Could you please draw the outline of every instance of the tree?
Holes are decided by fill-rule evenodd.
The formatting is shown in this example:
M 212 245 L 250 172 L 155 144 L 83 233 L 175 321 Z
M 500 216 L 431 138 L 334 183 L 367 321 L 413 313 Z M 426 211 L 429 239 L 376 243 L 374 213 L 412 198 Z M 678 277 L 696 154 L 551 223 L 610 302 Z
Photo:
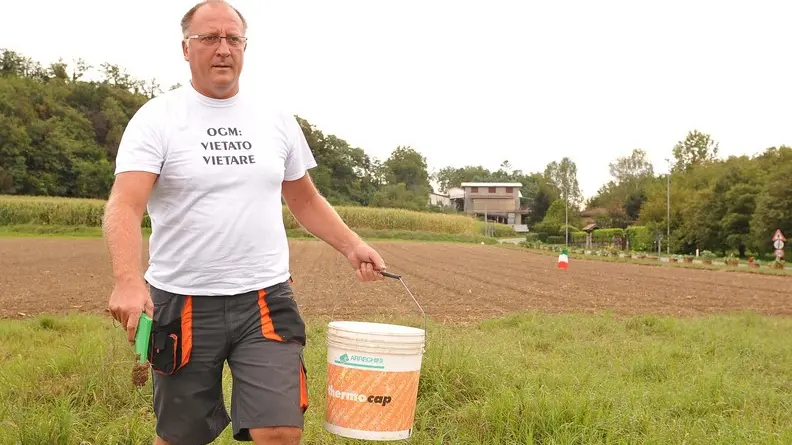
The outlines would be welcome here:
M 688 170 L 693 166 L 701 165 L 706 163 L 713 162 L 717 157 L 719 145 L 710 135 L 694 130 L 689 132 L 684 141 L 679 141 L 672 150 L 676 163 L 673 169 L 676 171 L 683 171 Z
M 415 210 L 421 210 L 426 208 L 431 190 L 426 160 L 420 153 L 409 147 L 399 146 L 392 152 L 390 157 L 382 164 L 379 173 L 385 183 L 374 194 L 372 198 L 372 205 L 378 206 L 397 207 Z
M 564 225 L 568 226 L 568 208 L 571 205 L 578 209 L 582 201 L 582 194 L 580 190 L 577 178 L 577 170 L 576 165 L 569 157 L 564 157 L 560 162 L 552 161 L 546 168 L 545 175 L 549 181 L 559 189 L 566 204 L 567 221 Z M 565 230 L 565 242 L 568 243 L 568 230 Z
M 74 63 L 74 67 L 72 71 L 71 81 L 74 83 L 81 79 L 85 74 L 89 70 L 93 67 L 81 58 L 73 60 Z
M 308 144 L 319 166 L 312 170 L 312 178 L 318 189 L 332 204 L 342 204 L 369 205 L 373 195 L 379 186 L 379 182 L 373 180 L 375 173 L 375 164 L 363 150 L 359 148 L 352 147 L 344 140 L 334 135 L 326 135 L 300 116 L 296 117 Z
M 772 251 L 771 237 L 778 228 L 788 236 L 792 233 L 792 187 L 792 162 L 787 162 L 777 166 L 776 170 L 769 177 L 756 198 L 756 208 L 752 218 L 750 226 L 756 248 L 761 253 L 766 253 Z
M 430 188 L 428 169 L 426 159 L 418 152 L 410 147 L 398 146 L 391 154 L 391 155 L 383 164 L 385 179 L 386 183 L 393 184 L 402 183 L 406 185 L 407 189 L 413 191 L 424 192 L 428 195 Z
M 610 173 L 615 179 L 617 184 L 632 183 L 637 189 L 641 179 L 650 178 L 654 175 L 653 167 L 651 163 L 648 159 L 647 153 L 641 149 L 634 149 L 630 155 L 618 158 L 609 164 L 609 169 Z
M 434 179 L 439 183 L 439 191 L 445 193 L 452 187 L 460 187 L 461 183 L 468 182 L 489 181 L 492 177 L 492 172 L 482 166 L 466 166 L 461 168 L 449 167 L 444 167 L 437 172 Z
M 569 157 L 564 157 L 560 162 L 554 161 L 547 165 L 545 172 L 545 176 L 550 184 L 555 186 L 567 203 L 577 208 L 582 202 L 582 195 L 577 178 L 577 170 L 576 165 Z

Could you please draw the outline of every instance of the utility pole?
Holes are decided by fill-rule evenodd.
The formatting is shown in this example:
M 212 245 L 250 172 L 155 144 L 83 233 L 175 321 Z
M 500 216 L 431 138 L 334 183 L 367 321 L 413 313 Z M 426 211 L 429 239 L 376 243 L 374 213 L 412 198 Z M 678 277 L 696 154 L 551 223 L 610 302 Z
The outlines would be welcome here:
M 667 254 L 670 255 L 670 184 L 671 168 L 670 159 L 666 158 L 666 162 L 668 163 L 667 186 L 667 238 L 666 242 L 667 250 Z
M 568 246 L 568 193 L 565 192 L 565 246 Z
M 487 236 L 489 236 L 490 229 L 489 231 L 488 213 L 488 209 L 486 203 L 485 204 L 484 214 L 484 218 L 485 236 L 489 237 Z

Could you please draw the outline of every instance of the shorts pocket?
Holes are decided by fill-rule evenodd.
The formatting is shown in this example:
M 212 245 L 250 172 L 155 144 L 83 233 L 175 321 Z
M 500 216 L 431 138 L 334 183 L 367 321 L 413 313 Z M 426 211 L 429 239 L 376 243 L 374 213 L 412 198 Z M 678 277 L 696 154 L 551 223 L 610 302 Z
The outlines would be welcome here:
M 185 295 L 181 311 L 174 317 L 165 317 L 169 322 L 163 324 L 155 318 L 152 327 L 148 359 L 154 372 L 165 375 L 172 375 L 189 363 L 192 349 L 192 298 Z

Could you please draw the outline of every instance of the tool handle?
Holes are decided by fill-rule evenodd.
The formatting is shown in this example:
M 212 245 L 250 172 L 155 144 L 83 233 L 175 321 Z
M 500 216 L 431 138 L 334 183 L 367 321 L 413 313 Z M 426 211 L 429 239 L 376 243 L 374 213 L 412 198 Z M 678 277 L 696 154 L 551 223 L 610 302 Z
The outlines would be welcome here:
M 150 337 L 153 321 L 144 311 L 139 318 L 135 339 L 135 353 L 139 355 L 138 362 L 145 363 L 148 359 L 148 353 Z
M 378 272 L 385 277 L 396 279 L 400 279 L 402 277 L 399 275 L 387 272 L 382 271 Z

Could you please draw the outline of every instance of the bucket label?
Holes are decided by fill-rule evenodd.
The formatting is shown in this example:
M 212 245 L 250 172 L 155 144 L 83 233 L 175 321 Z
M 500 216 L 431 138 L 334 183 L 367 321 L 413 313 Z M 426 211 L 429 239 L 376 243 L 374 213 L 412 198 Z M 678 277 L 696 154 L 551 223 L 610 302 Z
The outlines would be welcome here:
M 384 369 L 384 358 L 359 355 L 350 355 L 345 353 L 335 360 L 336 364 L 351 366 L 368 369 Z
M 326 420 L 330 424 L 351 429 L 381 432 L 409 430 L 413 426 L 419 379 L 419 371 L 409 372 L 389 372 L 347 368 L 329 364 L 327 377 Z

